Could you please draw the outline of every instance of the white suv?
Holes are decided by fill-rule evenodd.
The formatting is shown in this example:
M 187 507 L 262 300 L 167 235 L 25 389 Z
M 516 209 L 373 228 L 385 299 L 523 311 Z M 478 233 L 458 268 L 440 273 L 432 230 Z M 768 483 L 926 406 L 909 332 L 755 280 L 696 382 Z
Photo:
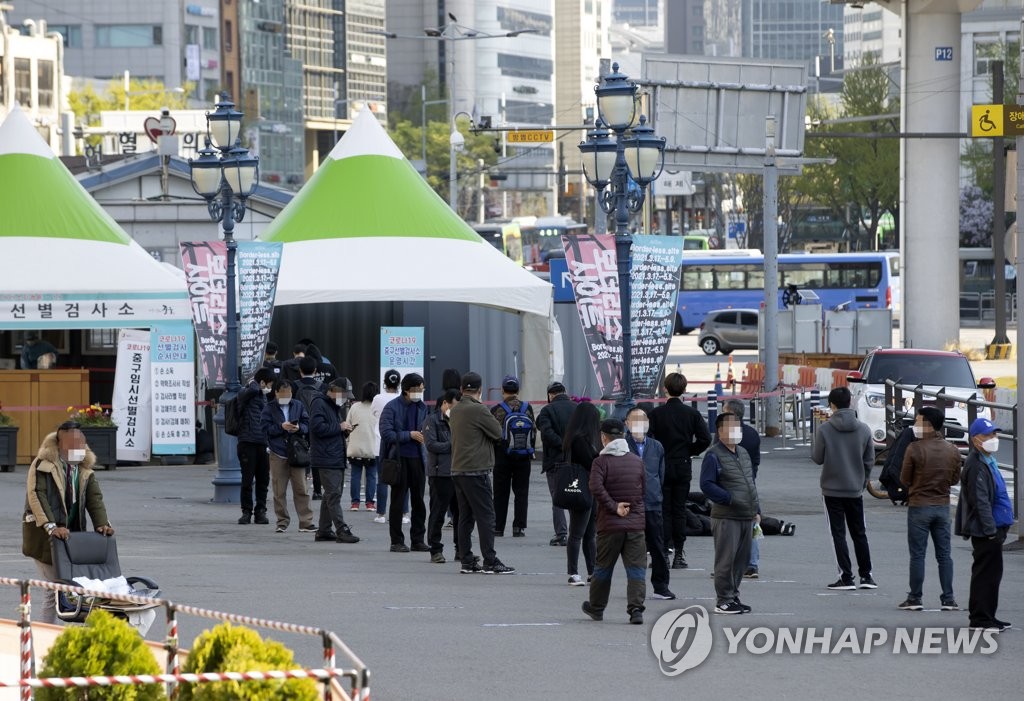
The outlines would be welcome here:
M 849 373 L 847 379 L 853 398 L 853 406 L 859 419 L 869 426 L 876 448 L 883 448 L 886 444 L 885 407 L 885 381 L 891 379 L 902 385 L 919 386 L 930 392 L 937 392 L 944 389 L 944 393 L 953 398 L 941 401 L 928 397 L 924 397 L 923 406 L 933 406 L 945 412 L 946 424 L 954 423 L 964 427 L 964 431 L 946 428 L 946 437 L 958 443 L 965 443 L 968 418 L 966 401 L 974 395 L 983 400 L 980 390 L 996 387 L 992 378 L 982 378 L 976 384 L 969 361 L 959 352 L 907 349 L 876 349 L 865 358 L 859 371 Z M 911 412 L 913 404 L 913 393 L 902 392 L 905 409 Z M 977 417 L 991 418 L 990 409 L 979 406 Z

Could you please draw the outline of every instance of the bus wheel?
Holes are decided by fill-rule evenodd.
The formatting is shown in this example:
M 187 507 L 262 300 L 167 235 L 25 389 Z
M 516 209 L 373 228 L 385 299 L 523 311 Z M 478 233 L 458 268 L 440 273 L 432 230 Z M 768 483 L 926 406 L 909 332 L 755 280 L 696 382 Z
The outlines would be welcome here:
M 695 327 L 688 327 L 684 326 L 681 315 L 677 313 L 673 333 L 679 335 L 686 335 L 693 331 Z

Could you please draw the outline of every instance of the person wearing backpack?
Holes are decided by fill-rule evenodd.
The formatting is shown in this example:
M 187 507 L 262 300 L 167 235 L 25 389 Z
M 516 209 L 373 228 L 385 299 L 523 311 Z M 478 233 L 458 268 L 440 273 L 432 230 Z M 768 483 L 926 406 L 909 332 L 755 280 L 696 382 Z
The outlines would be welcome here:
M 536 435 L 536 426 L 532 406 L 518 398 L 520 386 L 518 378 L 508 374 L 502 381 L 502 401 L 490 409 L 502 428 L 502 436 L 496 444 L 493 480 L 495 519 L 495 536 L 503 537 L 507 518 L 510 494 L 514 494 L 514 510 L 512 526 L 512 537 L 524 537 L 527 522 L 529 482 Z
M 269 368 L 260 368 L 246 387 L 242 389 L 234 400 L 239 421 L 237 453 L 241 470 L 241 493 L 240 498 L 242 515 L 238 520 L 238 524 L 268 524 L 266 499 L 270 480 L 267 446 L 267 438 L 262 426 L 262 414 L 276 374 Z
M 298 365 L 300 377 L 294 384 L 294 397 L 304 404 L 308 413 L 312 416 L 314 400 L 325 393 L 325 386 L 315 375 L 319 363 L 315 358 L 302 356 L 298 360 Z M 319 473 L 315 468 L 311 468 L 313 487 L 312 500 L 322 500 L 322 487 Z

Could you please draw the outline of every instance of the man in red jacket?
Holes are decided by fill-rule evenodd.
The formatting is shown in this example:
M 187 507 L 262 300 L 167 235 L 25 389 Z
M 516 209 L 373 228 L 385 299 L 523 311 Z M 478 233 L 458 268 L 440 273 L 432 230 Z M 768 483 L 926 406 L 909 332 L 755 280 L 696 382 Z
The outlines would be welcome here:
M 595 568 L 590 588 L 589 600 L 582 603 L 582 610 L 594 620 L 601 621 L 608 601 L 614 564 L 621 557 L 627 572 L 627 610 L 631 624 L 643 624 L 646 576 L 645 512 L 644 508 L 645 472 L 642 460 L 630 451 L 625 435 L 625 427 L 622 421 L 608 418 L 601 425 L 602 452 L 592 463 L 589 484 L 596 512 L 597 548 Z

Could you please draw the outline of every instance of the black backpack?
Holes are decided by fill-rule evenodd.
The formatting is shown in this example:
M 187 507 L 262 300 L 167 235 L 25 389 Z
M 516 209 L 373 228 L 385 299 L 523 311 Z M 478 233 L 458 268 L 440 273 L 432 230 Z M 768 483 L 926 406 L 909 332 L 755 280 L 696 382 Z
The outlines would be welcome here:
M 296 383 L 295 398 L 302 402 L 309 414 L 312 415 L 313 408 L 312 407 L 314 399 L 319 396 L 324 396 L 323 384 L 319 382 L 313 385 L 300 382 Z
M 535 423 L 528 413 L 529 404 L 521 401 L 518 411 L 513 411 L 509 405 L 503 401 L 498 405 L 505 410 L 506 414 L 502 428 L 502 440 L 505 445 L 507 454 L 513 455 L 530 456 L 534 455 L 533 438 L 535 430 Z
M 241 402 L 241 392 L 230 399 L 225 405 L 224 424 L 224 430 L 227 435 L 234 436 L 238 436 L 242 430 L 243 416 L 247 402 Z
M 893 504 L 906 504 L 909 498 L 907 487 L 900 482 L 903 461 L 907 447 L 915 440 L 913 432 L 911 427 L 906 427 L 898 436 L 890 449 L 888 457 L 885 462 L 880 475 L 879 481 L 886 490 L 890 499 Z

